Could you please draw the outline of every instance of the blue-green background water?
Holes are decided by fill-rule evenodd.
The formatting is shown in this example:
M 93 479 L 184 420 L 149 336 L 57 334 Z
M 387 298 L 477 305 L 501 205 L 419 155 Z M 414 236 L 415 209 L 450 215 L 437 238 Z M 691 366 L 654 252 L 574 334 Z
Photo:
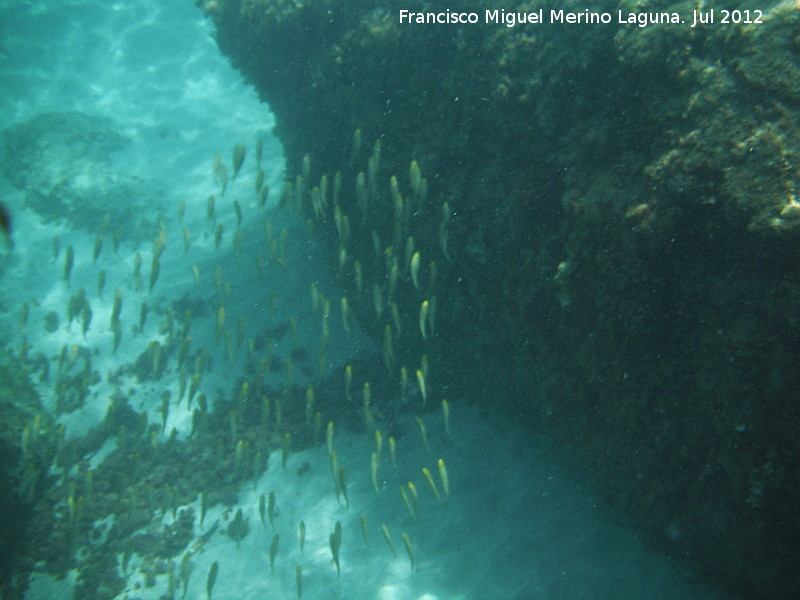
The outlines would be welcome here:
M 271 351 L 283 360 L 296 347 L 308 349 L 311 359 L 293 371 L 293 384 L 303 387 L 314 380 L 321 318 L 308 295 L 312 282 L 333 302 L 329 349 L 324 359 L 326 372 L 339 372 L 360 353 L 378 356 L 380 351 L 353 326 L 346 332 L 337 305 L 341 295 L 299 216 L 275 207 L 283 181 L 283 162 L 269 110 L 219 54 L 208 25 L 191 2 L 136 2 L 4 2 L 0 7 L 0 123 L 7 129 L 53 111 L 92 115 L 127 141 L 118 151 L 76 154 L 68 141 L 79 121 L 67 119 L 60 136 L 26 171 L 27 180 L 44 190 L 65 184 L 73 201 L 84 189 L 93 211 L 119 212 L 129 202 L 154 224 L 148 231 L 125 231 L 116 253 L 107 239 L 96 261 L 91 258 L 99 231 L 80 225 L 89 214 L 47 221 L 25 205 L 26 190 L 13 184 L 8 173 L 0 181 L 0 197 L 14 215 L 14 249 L 3 258 L 1 325 L 6 345 L 18 349 L 24 340 L 54 364 L 62 346 L 87 348 L 99 377 L 81 408 L 58 417 L 70 439 L 79 438 L 104 417 L 112 396 L 122 388 L 135 408 L 159 423 L 162 391 L 178 394 L 178 370 L 172 354 L 158 379 L 141 382 L 130 374 L 108 379 L 121 366 L 133 363 L 152 341 L 167 344 L 163 324 L 170 303 L 184 296 L 199 307 L 192 321 L 193 343 L 211 347 L 212 369 L 202 380 L 211 402 L 218 389 L 226 394 L 248 366 L 244 345 L 231 353 L 214 341 L 217 307 L 224 302 L 229 332 L 243 316 L 247 336 L 291 322 L 298 332 L 275 340 Z M 325 444 L 290 454 L 284 471 L 279 451 L 271 457 L 269 471 L 242 485 L 232 511 L 221 503 L 211 508 L 197 537 L 219 518 L 223 531 L 239 507 L 249 523 L 249 534 L 238 544 L 220 531 L 192 556 L 187 598 L 206 597 L 206 575 L 212 563 L 220 565 L 213 598 L 297 597 L 296 566 L 302 568 L 303 598 L 398 599 L 533 599 L 718 598 L 714 592 L 692 582 L 688 574 L 645 547 L 548 446 L 499 415 L 480 413 L 472 406 L 476 398 L 451 398 L 451 434 L 447 436 L 440 410 L 421 413 L 430 439 L 427 451 L 410 412 L 397 418 L 398 471 L 383 457 L 375 492 L 368 463 L 375 444 L 367 435 L 337 429 L 335 445 L 340 464 L 347 465 L 350 507 L 335 499 Z M 159 598 L 166 592 L 168 576 L 162 569 L 150 588 L 144 571 L 152 568 L 134 554 L 126 572 L 127 586 L 119 598 Z M 72 569 L 66 579 L 54 579 L 42 563 L 34 572 L 26 599 L 70 598 L 78 570 Z M 212 157 L 219 151 L 231 174 L 231 148 L 244 143 L 249 151 L 241 172 L 223 197 L 212 176 Z M 268 566 L 273 528 L 259 524 L 258 496 L 274 491 L 279 510 L 274 529 L 281 541 L 273 573 Z M 78 324 L 65 327 L 66 302 L 83 286 L 94 314 L 85 335 Z M 439 457 L 447 463 L 452 493 L 448 502 L 437 502 L 421 473 L 423 466 L 435 473 Z M 265 179 L 273 191 L 264 208 L 253 193 L 256 140 L 263 140 Z M 162 230 L 167 238 L 157 283 L 147 292 L 152 239 Z M 183 439 L 191 429 L 191 415 L 184 405 L 171 408 L 159 444 L 173 427 Z M 121 292 L 123 335 L 116 353 L 109 321 L 115 289 Z M 420 495 L 418 520 L 406 510 L 397 489 L 413 479 Z M 328 538 L 338 520 L 343 528 L 340 578 L 332 565 Z M 270 262 L 266 218 L 276 241 L 285 230 L 284 267 Z M 55 412 L 57 396 L 52 377 L 36 384 L 46 411 Z M 82 458 L 97 469 L 118 442 L 110 435 L 101 449 Z M 62 278 L 66 246 L 73 246 L 76 260 L 68 283 Z M 242 206 L 241 247 L 236 251 L 234 197 Z M 137 251 L 142 256 L 144 286 L 139 290 L 132 271 Z M 144 300 L 152 311 L 144 328 L 138 330 L 139 307 Z M 207 196 L 218 193 L 214 222 L 207 220 Z M 386 524 L 397 552 L 394 557 L 378 530 Z M 360 515 L 370 523 L 368 548 L 361 539 Z M 402 543 L 402 532 L 413 542 L 414 569 Z M 52 310 L 63 319 L 52 332 L 44 324 Z M 296 531 L 301 519 L 308 530 L 302 553 Z M 156 526 L 172 523 L 170 511 L 152 516 Z M 18 314 L 25 303 L 30 307 L 27 323 L 21 328 Z M 223 240 L 215 250 L 216 225 L 224 225 Z M 103 295 L 97 293 L 98 273 L 106 271 Z M 60 238 L 60 255 L 53 261 L 53 237 Z M 280 372 L 268 376 L 277 387 L 287 375 Z M 230 291 L 216 281 L 219 266 Z M 189 229 L 190 246 L 184 250 L 183 228 Z M 177 218 L 181 202 L 186 204 L 182 221 Z M 176 570 L 184 551 L 174 555 Z M 267 265 L 259 275 L 258 257 Z

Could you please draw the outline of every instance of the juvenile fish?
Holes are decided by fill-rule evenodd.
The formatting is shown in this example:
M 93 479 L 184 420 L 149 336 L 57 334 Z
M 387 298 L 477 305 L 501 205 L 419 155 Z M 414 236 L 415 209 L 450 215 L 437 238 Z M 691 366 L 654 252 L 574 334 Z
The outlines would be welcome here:
M 218 561 L 214 561 L 211 566 L 208 574 L 207 581 L 207 596 L 208 600 L 211 600 L 212 592 L 217 578 L 218 570 Z

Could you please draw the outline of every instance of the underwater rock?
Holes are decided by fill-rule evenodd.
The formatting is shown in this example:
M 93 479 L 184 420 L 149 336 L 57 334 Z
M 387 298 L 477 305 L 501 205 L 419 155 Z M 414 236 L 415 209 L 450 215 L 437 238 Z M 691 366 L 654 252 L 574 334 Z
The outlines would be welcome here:
M 347 288 L 348 322 L 357 321 L 378 344 L 386 340 L 386 315 L 396 312 L 407 324 L 386 348 L 387 367 L 400 368 L 403 394 L 416 372 L 421 393 L 438 393 L 444 373 L 453 396 L 478 398 L 559 440 L 591 474 L 599 490 L 651 543 L 674 558 L 692 556 L 690 567 L 707 580 L 752 598 L 800 597 L 794 564 L 800 552 L 800 530 L 795 515 L 800 499 L 800 464 L 797 352 L 800 308 L 798 166 L 800 131 L 797 13 L 791 2 L 776 3 L 760 25 L 690 27 L 686 25 L 505 27 L 400 25 L 397 13 L 366 0 L 344 4 L 333 1 L 215 0 L 204 5 L 216 26 L 219 47 L 271 105 L 287 159 L 287 182 L 280 204 L 301 206 L 334 271 Z M 592 8 L 605 11 L 685 11 L 687 6 L 667 0 L 602 0 Z M 336 207 L 324 208 L 322 178 L 341 173 L 345 191 Z M 423 260 L 410 264 L 415 252 L 436 264 L 435 288 L 421 296 Z M 436 358 L 436 378 L 417 368 L 420 344 Z M 474 11 L 474 1 L 451 0 L 449 11 Z M 403 242 L 414 239 L 406 275 Z M 429 199 L 413 213 L 406 208 L 420 195 Z M 563 0 L 548 0 L 545 10 L 572 6 Z M 723 0 L 714 9 L 742 8 L 738 2 Z M 348 213 L 354 225 L 345 237 L 341 224 Z M 438 297 L 435 332 L 431 316 Z
M 158 224 L 158 194 L 153 183 L 125 174 L 113 161 L 114 153 L 126 147 L 130 142 L 110 119 L 92 116 L 77 112 L 52 112 L 38 115 L 28 121 L 10 126 L 3 133 L 4 149 L 3 172 L 14 185 L 25 190 L 25 204 L 47 221 L 65 221 L 69 226 L 96 234 L 117 230 L 128 238 L 146 237 Z

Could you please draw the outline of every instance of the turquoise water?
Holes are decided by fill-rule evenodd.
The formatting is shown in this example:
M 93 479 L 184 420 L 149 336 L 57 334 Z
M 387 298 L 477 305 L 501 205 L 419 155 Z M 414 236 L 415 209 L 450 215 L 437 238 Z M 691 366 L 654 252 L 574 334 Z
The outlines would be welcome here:
M 38 523 L 51 514 L 57 533 L 82 495 L 107 494 L 80 517 L 78 541 L 60 547 L 59 559 L 41 553 L 41 542 L 20 550 L 33 556 L 27 599 L 83 597 L 158 598 L 168 595 L 171 568 L 178 597 L 203 598 L 211 586 L 213 598 L 488 599 L 719 598 L 641 543 L 543 439 L 530 438 L 513 421 L 477 410 L 481 398 L 449 398 L 448 434 L 439 396 L 425 410 L 413 377 L 401 398 L 397 374 L 381 369 L 381 350 L 339 311 L 342 292 L 296 211 L 277 207 L 285 167 L 269 110 L 219 54 L 208 25 L 191 3 L 136 2 L 20 2 L 0 6 L 0 123 L 16 137 L 12 156 L 7 137 L 0 197 L 14 215 L 14 249 L 4 256 L 1 324 L 7 345 L 22 364 L 21 345 L 50 363 L 50 375 L 34 377 L 44 413 L 66 428 L 64 438 L 85 449 L 84 465 L 50 470 L 50 480 L 29 499 L 39 503 Z M 192 449 L 193 412 L 181 398 L 181 369 L 189 379 L 193 370 L 177 363 L 187 307 L 191 308 L 191 345 L 209 350 L 198 393 L 206 394 L 210 412 L 226 410 L 243 381 L 284 399 L 287 423 L 307 406 L 309 385 L 336 426 L 333 441 L 338 464 L 346 466 L 347 499 L 337 494 L 324 432 L 299 431 L 285 461 L 278 447 L 285 428 L 276 423 L 268 470 L 243 477 L 205 481 L 174 492 L 171 480 L 145 479 L 154 498 L 177 495 L 183 500 L 150 512 L 105 486 L 121 468 L 107 459 L 125 446 L 125 434 L 116 428 L 94 439 L 114 399 L 124 394 L 131 409 L 159 426 L 137 443 L 154 446 L 180 473 L 185 454 L 168 454 L 171 442 Z M 186 507 L 195 509 L 189 532 L 180 541 L 151 555 L 113 529 L 134 511 L 147 522 L 129 537 L 170 530 Z M 377 427 L 383 430 L 382 451 L 365 431 L 364 380 L 375 390 Z M 209 445 L 201 457 L 210 473 L 216 460 L 240 466 L 235 432 L 225 448 Z M 78 372 L 83 361 L 97 377 L 76 384 L 85 392 L 80 402 L 58 387 Z M 92 318 L 67 324 L 67 305 L 83 287 Z M 274 524 L 261 523 L 259 497 L 275 493 Z M 237 542 L 228 528 L 240 508 L 249 532 Z M 339 522 L 342 532 L 338 578 L 329 539 Z M 263 206 L 254 191 L 259 166 L 271 191 Z M 227 167 L 227 190 L 211 172 L 216 152 Z M 248 149 L 241 171 L 234 180 L 233 147 L 242 143 Z M 346 365 L 354 365 L 352 401 L 341 389 Z M 329 318 L 312 300 L 311 285 L 332 304 Z M 90 568 L 100 555 L 110 556 L 114 576 Z M 216 497 L 200 526 L 200 491 Z M 118 335 L 113 326 L 116 290 L 121 301 Z M 397 439 L 397 468 L 390 462 L 389 437 Z M 85 481 L 88 469 L 103 483 L 90 490 Z M 76 257 L 67 280 L 65 261 L 68 246 Z M 266 354 L 270 359 L 256 386 L 257 364 Z M 440 458 L 446 466 L 450 496 L 445 498 Z M 196 543 L 215 521 L 220 524 L 203 545 Z M 307 530 L 302 550 L 297 535 L 301 520 Z M 373 482 L 371 453 L 381 454 Z M 207 577 L 213 563 L 219 566 L 213 587 Z M 245 417 L 230 427 L 250 432 Z M 140 327 L 141 303 L 148 304 L 148 316 Z M 264 145 L 260 164 L 254 160 L 258 141 Z M 429 469 L 438 498 L 421 469 Z M 150 286 L 156 254 L 159 274 Z M 362 540 L 361 515 L 369 526 Z M 216 197 L 211 219 L 208 197 Z M 272 570 L 270 553 L 278 535 Z M 380 530 L 385 524 L 392 549 Z M 102 293 L 97 280 L 105 272 Z

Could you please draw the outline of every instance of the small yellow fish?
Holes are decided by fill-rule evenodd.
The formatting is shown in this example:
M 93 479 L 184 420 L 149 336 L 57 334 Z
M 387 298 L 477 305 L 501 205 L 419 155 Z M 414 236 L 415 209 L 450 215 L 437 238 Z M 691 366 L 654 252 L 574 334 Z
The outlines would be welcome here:
M 106 270 L 101 270 L 98 275 L 97 288 L 97 293 L 98 297 L 102 299 L 102 295 L 106 280 Z
M 353 134 L 352 146 L 351 151 L 351 162 L 355 162 L 360 154 L 362 142 L 362 134 L 360 129 L 356 129 Z
M 360 295 L 363 291 L 363 272 L 362 267 L 360 261 L 356 260 L 353 265 L 354 273 L 354 277 L 357 293 Z
M 370 547 L 368 533 L 368 528 L 367 519 L 366 515 L 362 513 L 360 516 L 360 524 L 361 528 L 362 538 L 366 547 L 368 548 Z
M 234 199 L 233 204 L 234 209 L 237 221 L 237 228 L 241 228 L 242 216 L 242 211 L 241 206 L 238 200 Z
M 369 401 L 368 401 L 365 396 L 365 400 L 362 404 L 362 414 L 364 421 L 365 427 L 368 432 L 375 430 L 375 421 Z
M 183 397 L 186 391 L 187 377 L 186 371 L 184 369 L 180 369 L 179 374 L 179 383 L 178 396 L 176 404 L 179 404 Z
M 411 497 L 414 510 L 414 515 L 415 513 L 417 520 L 419 517 L 419 500 L 418 493 L 416 487 L 414 483 L 409 481 L 407 485 Z
M 253 490 L 256 490 L 258 480 L 265 466 L 263 456 L 261 452 L 257 451 L 253 457 L 252 466 Z
M 406 550 L 408 554 L 411 565 L 411 569 L 414 570 L 415 566 L 415 561 L 410 539 L 407 533 L 402 533 L 402 537 Z
M 210 221 L 214 221 L 215 217 L 215 197 L 212 193 L 207 199 L 206 208 L 206 218 Z
M 343 326 L 346 332 L 350 333 L 351 331 L 350 319 L 349 310 L 349 306 L 348 301 L 346 297 L 342 297 L 341 302 L 341 308 L 342 320 Z
M 402 331 L 402 327 L 401 318 L 399 312 L 399 308 L 395 302 L 391 302 L 389 305 L 393 323 L 398 339 L 400 336 Z
M 207 511 L 208 503 L 207 493 L 202 491 L 199 495 L 200 503 L 200 526 L 201 528 Z
M 427 389 L 424 372 L 420 368 L 416 372 L 416 376 L 418 385 L 422 398 L 423 403 L 422 407 L 424 409 L 427 403 Z
M 234 146 L 232 154 L 233 170 L 233 179 L 235 180 L 244 161 L 246 154 L 246 147 L 243 145 L 238 145 Z
M 265 176 L 264 170 L 262 168 L 258 168 L 255 180 L 255 195 L 259 195 L 264 182 Z
M 265 516 L 266 510 L 266 502 L 264 494 L 260 494 L 258 508 L 261 524 L 262 522 L 262 527 L 266 528 Z
M 420 289 L 419 278 L 419 274 L 420 262 L 421 258 L 419 252 L 415 252 L 412 256 L 410 263 L 410 273 L 413 285 L 418 290 Z
M 390 459 L 393 467 L 397 472 L 399 469 L 397 464 L 396 449 L 396 442 L 394 437 L 390 436 L 389 439 L 389 447 Z
M 151 269 L 148 292 L 152 292 L 152 290 L 158 278 L 160 270 L 160 261 L 154 257 L 151 265 Z
M 66 253 L 64 267 L 64 273 L 63 277 L 69 286 L 70 280 L 70 276 L 72 269 L 74 265 L 74 248 L 70 245 L 66 248 Z
M 412 518 L 417 519 L 418 515 L 416 511 L 414 506 L 411 501 L 405 487 L 401 485 L 400 488 L 400 494 L 404 504 Z
M 215 183 L 219 181 L 219 173 L 218 173 L 222 158 L 221 154 L 218 151 L 214 156 L 212 162 L 212 173 L 213 179 Z
M 304 177 L 303 175 L 298 175 L 294 180 L 294 199 L 297 206 L 297 211 L 303 212 L 303 201 L 306 196 L 306 181 L 308 181 L 308 177 Z
M 338 267 L 337 276 L 341 276 L 345 269 L 346 265 L 348 259 L 347 250 L 342 244 L 339 249 L 338 262 Z
M 380 493 L 380 487 L 378 481 L 378 467 L 379 463 L 377 453 L 373 452 L 370 458 L 370 471 L 372 483 L 374 488 L 377 493 Z
M 322 328 L 323 336 L 326 336 L 328 334 L 329 330 L 328 322 L 330 314 L 330 302 L 328 299 L 324 299 L 322 306 Z
M 187 337 L 190 331 L 192 314 L 190 309 L 186 308 L 183 314 L 182 329 L 181 334 L 183 338 Z
M 437 502 L 441 502 L 441 497 L 439 493 L 436 485 L 433 479 L 429 470 L 425 466 L 422 470 L 424 477 L 432 490 L 436 498 Z
M 379 462 L 382 458 L 383 438 L 382 434 L 380 430 L 375 430 L 374 436 L 375 438 L 375 452 Z
M 121 322 L 117 319 L 111 322 L 111 329 L 113 333 L 113 353 L 115 354 L 119 346 L 121 340 L 122 332 Z
M 195 285 L 199 285 L 201 281 L 201 276 L 199 268 L 197 265 L 192 265 L 191 268 L 193 278 Z
M 103 236 L 97 236 L 95 240 L 93 251 L 93 256 L 92 260 L 93 264 L 96 263 L 97 259 L 99 256 L 102 250 L 104 240 Z
M 200 380 L 200 374 L 196 371 L 192 376 L 190 380 L 189 387 L 189 393 L 187 402 L 188 406 L 191 406 L 192 401 L 199 388 Z
M 284 185 L 278 204 L 278 208 L 284 208 L 288 205 L 292 198 L 294 194 L 293 195 L 292 183 L 286 182 Z
M 345 469 L 344 465 L 338 465 L 337 478 L 339 483 L 339 487 L 343 496 L 345 500 L 345 505 L 349 508 L 349 499 L 347 491 L 347 487 L 345 473 Z
M 440 458 L 437 463 L 439 473 L 440 481 L 441 481 L 445 499 L 449 499 L 450 490 L 449 481 L 449 477 L 443 459 Z
M 193 569 L 193 566 L 190 560 L 191 555 L 188 551 L 184 556 L 181 562 L 180 571 L 180 578 L 183 584 L 183 591 L 182 598 L 185 598 L 188 587 L 188 583 L 191 573 Z
M 435 335 L 435 324 L 436 302 L 436 297 L 434 294 L 429 300 L 429 308 L 427 318 L 427 331 L 429 335 Z
M 19 314 L 19 323 L 20 329 L 25 329 L 28 319 L 30 310 L 30 306 L 28 302 L 25 302 L 20 309 Z
M 332 555 L 332 562 L 335 564 L 337 572 L 337 579 L 340 577 L 340 570 L 339 551 L 341 546 L 342 536 L 342 530 L 341 523 L 337 520 L 334 531 L 329 537 L 329 542 Z
M 164 229 L 164 223 L 161 223 L 162 228 L 158 235 L 153 242 L 152 257 L 159 260 L 162 253 L 166 246 L 167 241 L 166 232 Z
M 430 448 L 425 424 L 420 417 L 415 417 L 416 422 L 418 427 L 418 430 L 422 439 L 424 446 L 427 452 L 430 453 Z
M 273 536 L 269 552 L 269 557 L 270 571 L 274 573 L 274 565 L 276 556 L 278 551 L 280 537 L 277 533 Z
M 380 319 L 383 312 L 383 300 L 381 288 L 377 284 L 373 284 L 373 303 L 377 318 Z
M 344 244 L 342 225 L 343 214 L 339 205 L 335 205 L 334 210 L 334 221 L 338 236 L 340 241 Z
M 419 314 L 419 326 L 421 333 L 423 339 L 427 339 L 428 335 L 427 327 L 428 323 L 428 315 L 430 306 L 428 300 L 424 300 L 421 304 Z
M 222 337 L 224 332 L 225 318 L 225 310 L 224 306 L 220 303 L 217 313 L 215 329 L 215 341 L 218 342 Z
M 396 176 L 392 175 L 390 179 L 390 190 L 392 198 L 396 199 L 401 196 L 399 189 L 399 185 Z M 396 219 L 399 216 L 396 214 Z
M 407 274 L 410 270 L 412 258 L 415 250 L 415 244 L 413 236 L 409 236 L 406 241 L 405 254 L 405 258 L 404 269 Z
M 217 531 L 219 524 L 219 520 L 217 520 L 210 529 L 198 538 L 188 549 L 188 553 L 192 555 L 198 552 L 213 535 Z M 201 496 L 201 517 L 205 517 L 206 501 L 206 495 L 204 492 Z
M 264 184 L 261 188 L 258 194 L 258 201 L 260 208 L 264 208 L 267 202 L 269 194 L 270 189 L 269 185 Z
M 448 243 L 448 228 L 451 215 L 451 211 L 448 203 L 444 202 L 442 206 L 442 220 L 439 231 L 440 243 L 442 251 L 445 257 L 449 262 L 453 262 L 452 258 L 449 252 Z
M 306 391 L 306 400 L 305 411 L 306 421 L 309 426 L 313 425 L 314 412 L 315 400 L 315 394 L 313 385 L 309 384 Z
M 310 283 L 310 293 L 312 305 L 312 309 L 314 313 L 317 313 L 320 309 L 322 305 L 322 297 L 319 292 L 318 288 L 315 282 Z
M 409 178 L 412 190 L 416 198 L 418 198 L 421 185 L 421 180 L 422 178 L 420 169 L 418 164 L 416 160 L 412 160 L 410 164 L 409 171 Z
M 178 356 L 178 365 L 180 369 L 186 360 L 188 356 L 192 340 L 191 336 L 186 336 L 181 343 Z
M 208 574 L 207 581 L 206 592 L 207 590 L 207 599 L 211 600 L 212 594 L 213 589 L 217 578 L 218 572 L 218 561 L 214 561 L 211 566 Z
M 396 258 L 394 258 L 392 266 L 389 274 L 389 278 L 387 288 L 387 302 L 391 303 L 393 300 L 400 274 Z
M 334 454 L 333 446 L 334 432 L 334 422 L 329 422 L 327 426 L 326 433 L 326 439 L 329 456 Z
M 306 527 L 304 521 L 300 520 L 298 527 L 298 537 L 300 550 L 301 554 L 303 553 L 306 534 Z
M 276 498 L 274 491 L 270 491 L 268 496 L 267 507 L 267 513 L 269 522 L 274 530 L 274 520 L 277 515 Z
M 337 500 L 338 502 L 340 497 L 341 492 L 340 483 L 338 475 L 338 464 L 337 455 L 335 451 L 334 451 L 329 454 L 331 470 L 334 482 L 334 488 Z
M 352 399 L 352 388 L 353 374 L 352 367 L 348 364 L 345 368 L 345 396 L 348 400 Z
M 371 385 L 369 381 L 364 382 L 362 390 L 362 397 L 363 405 L 368 406 L 371 402 Z
M 390 533 L 387 526 L 384 524 L 380 528 L 384 538 L 388 546 L 392 553 L 393 557 L 396 557 L 396 553 L 393 545 Z

